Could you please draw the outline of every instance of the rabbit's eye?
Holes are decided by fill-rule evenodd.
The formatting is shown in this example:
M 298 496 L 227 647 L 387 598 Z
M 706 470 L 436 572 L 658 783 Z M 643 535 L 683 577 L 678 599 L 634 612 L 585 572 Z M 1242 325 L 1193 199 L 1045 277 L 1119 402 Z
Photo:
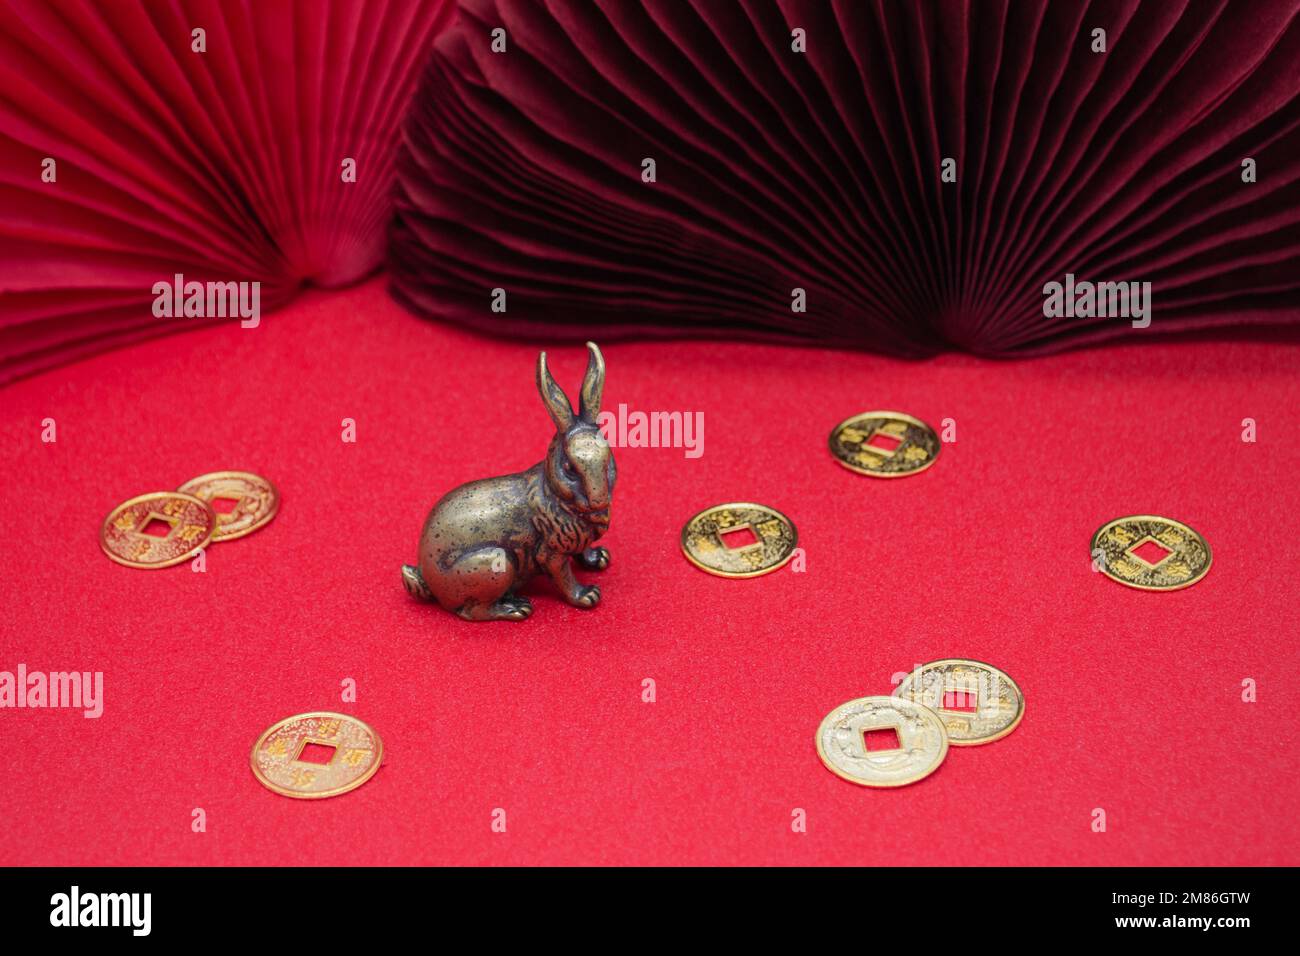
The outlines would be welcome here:
M 562 470 L 565 476 L 571 479 L 577 479 L 577 473 L 571 462 L 566 458 L 562 460 Z

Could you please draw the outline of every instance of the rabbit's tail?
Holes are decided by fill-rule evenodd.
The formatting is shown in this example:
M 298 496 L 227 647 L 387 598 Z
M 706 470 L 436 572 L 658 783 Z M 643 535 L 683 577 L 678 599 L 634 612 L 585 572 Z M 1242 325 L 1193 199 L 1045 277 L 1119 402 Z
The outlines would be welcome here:
M 434 596 L 417 567 L 410 565 L 402 565 L 402 579 L 407 591 L 415 598 L 426 601 L 432 601 Z

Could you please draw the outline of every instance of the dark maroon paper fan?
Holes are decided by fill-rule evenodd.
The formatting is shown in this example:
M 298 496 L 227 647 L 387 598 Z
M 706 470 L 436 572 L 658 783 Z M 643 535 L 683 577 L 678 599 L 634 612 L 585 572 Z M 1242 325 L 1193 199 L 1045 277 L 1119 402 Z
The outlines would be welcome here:
M 1109 338 L 1246 323 L 1295 323 L 1300 314 L 1300 5 L 1293 0 L 1251 2 L 907 2 L 903 0 L 472 0 L 438 46 L 412 107 L 401 166 L 392 262 L 394 293 L 414 311 L 515 335 L 733 334 L 802 339 L 916 355 L 954 346 L 991 354 L 1029 353 Z M 1151 283 L 1150 327 L 1138 332 L 1114 298 L 1048 318 L 1044 288 L 1069 274 L 1079 283 Z M 955 183 L 942 180 L 944 158 L 954 158 Z M 655 161 L 655 182 L 642 179 L 645 158 Z M 496 29 L 504 29 L 505 52 L 492 49 Z M 797 289 L 806 290 L 806 312 L 796 312 Z
M 261 309 L 273 309 L 304 283 L 332 286 L 354 281 L 379 265 L 383 257 L 400 120 L 435 36 L 454 14 L 451 0 L 225 0 L 216 3 L 171 0 L 1 0 L 0 22 L 0 381 L 134 338 L 191 327 L 202 318 L 154 318 L 152 284 L 182 274 L 186 281 L 259 281 Z M 344 159 L 355 160 L 356 182 L 343 182 Z M 194 52 L 194 29 L 204 29 L 205 52 Z M 52 158 L 54 182 L 42 179 Z

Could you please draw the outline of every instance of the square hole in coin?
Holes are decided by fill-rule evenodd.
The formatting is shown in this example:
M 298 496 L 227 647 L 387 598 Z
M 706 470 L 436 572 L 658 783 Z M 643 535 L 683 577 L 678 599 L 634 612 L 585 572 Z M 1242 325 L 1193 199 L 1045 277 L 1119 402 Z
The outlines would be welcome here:
M 881 431 L 877 431 L 870 436 L 865 444 L 879 451 L 892 454 L 902 442 L 901 438 Z
M 762 543 L 749 524 L 745 524 L 731 528 L 719 530 L 719 537 L 725 547 L 732 550 L 741 549 Z
M 240 499 L 238 496 L 232 497 L 225 497 L 219 496 L 214 498 L 209 502 L 215 513 L 221 515 L 230 514 L 239 503 Z
M 1148 537 L 1133 547 L 1128 552 L 1148 565 L 1153 567 L 1159 564 L 1173 552 L 1158 542 L 1154 538 Z
M 886 728 L 867 730 L 863 732 L 864 747 L 867 752 L 876 752 L 896 750 L 901 749 L 901 742 L 896 728 Z
M 958 688 L 945 690 L 942 698 L 941 709 L 949 711 L 966 712 L 975 712 L 978 708 L 978 699 L 977 692 L 973 689 Z
M 308 741 L 304 743 L 295 759 L 299 762 L 321 765 L 327 765 L 333 760 L 338 750 L 335 746 Z
M 143 526 L 138 529 L 139 533 L 145 534 L 157 538 L 166 538 L 170 535 L 174 528 L 174 524 L 159 516 L 151 514 L 146 520 Z

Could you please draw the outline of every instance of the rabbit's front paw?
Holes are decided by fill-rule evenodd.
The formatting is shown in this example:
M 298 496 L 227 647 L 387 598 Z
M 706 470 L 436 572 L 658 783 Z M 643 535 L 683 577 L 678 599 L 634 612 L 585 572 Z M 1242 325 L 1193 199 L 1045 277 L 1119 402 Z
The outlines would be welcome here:
M 602 570 L 608 567 L 610 562 L 610 553 L 608 549 L 602 546 L 586 548 L 581 554 L 580 561 L 586 568 L 594 570 Z
M 572 601 L 573 605 L 580 608 L 589 609 L 596 607 L 600 599 L 600 590 L 599 586 L 586 586 L 580 585 L 574 594 Z

